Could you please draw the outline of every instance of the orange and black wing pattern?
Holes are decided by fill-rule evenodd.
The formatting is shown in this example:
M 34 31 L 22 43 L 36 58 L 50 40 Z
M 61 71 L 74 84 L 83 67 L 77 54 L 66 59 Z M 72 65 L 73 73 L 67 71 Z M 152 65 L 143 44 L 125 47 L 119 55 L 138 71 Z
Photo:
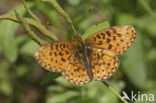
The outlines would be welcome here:
M 87 43 L 93 48 L 97 48 L 100 49 L 98 48 L 109 50 L 116 54 L 120 55 L 127 51 L 128 49 L 134 41 L 136 37 L 136 31 L 134 27 L 127 25 L 121 25 L 119 26 L 114 26 L 110 28 L 100 31 L 88 37 L 85 41 Z
M 111 77 L 116 71 L 119 65 L 119 61 L 118 56 L 114 53 L 108 50 L 102 49 L 100 49 L 90 48 L 91 53 L 90 53 L 88 57 L 89 57 L 90 61 L 90 69 L 92 72 L 93 76 L 93 80 L 102 81 L 107 79 Z
M 43 45 L 45 46 L 42 46 L 36 51 L 35 56 L 36 59 L 42 67 L 50 71 L 57 72 L 62 72 L 63 76 L 70 82 L 77 85 L 83 85 L 89 82 L 90 80 L 90 79 L 87 74 L 87 73 L 83 64 L 79 58 L 75 56 L 74 48 L 76 44 L 76 42 L 54 42 L 54 43 Z
M 65 78 L 70 82 L 77 85 L 84 85 L 88 83 L 90 81 L 91 81 L 89 77 L 85 68 L 84 61 L 83 63 L 82 59 L 78 58 L 77 56 L 73 54 L 70 58 L 69 61 L 68 65 L 64 71 L 62 73 Z
M 72 53 L 73 47 L 73 43 L 71 42 L 55 42 L 41 46 L 36 52 L 35 55 L 36 60 L 38 61 L 41 66 L 50 71 L 57 72 L 62 72 L 63 68 L 64 70 L 68 64 L 69 59 L 71 55 L 73 52 Z

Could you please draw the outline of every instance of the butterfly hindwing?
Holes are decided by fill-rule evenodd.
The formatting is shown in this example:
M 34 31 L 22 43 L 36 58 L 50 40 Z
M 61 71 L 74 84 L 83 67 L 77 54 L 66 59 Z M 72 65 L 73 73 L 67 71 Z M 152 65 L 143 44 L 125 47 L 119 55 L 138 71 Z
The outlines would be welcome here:
M 77 85 L 83 85 L 87 84 L 90 80 L 89 75 L 88 77 L 87 72 L 86 70 L 83 62 L 82 59 L 78 58 L 73 54 L 70 58 L 68 65 L 64 71 L 62 73 L 65 78 L 70 82 Z
M 104 49 L 100 49 L 90 48 L 90 52 L 91 51 L 88 57 L 90 58 L 90 70 L 92 71 L 93 75 L 93 80 L 96 80 L 101 81 L 109 78 L 115 73 L 117 69 L 119 64 L 119 60 L 117 55 L 110 51 Z

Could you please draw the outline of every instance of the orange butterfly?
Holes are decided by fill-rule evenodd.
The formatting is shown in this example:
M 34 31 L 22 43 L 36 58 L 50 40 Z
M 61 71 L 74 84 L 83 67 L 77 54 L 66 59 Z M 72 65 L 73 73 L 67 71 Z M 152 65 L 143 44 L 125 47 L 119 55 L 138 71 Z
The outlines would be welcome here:
M 36 52 L 35 55 L 36 60 L 38 61 L 41 66 L 50 71 L 57 72 L 62 72 L 62 75 L 70 82 L 77 85 L 82 85 L 86 84 L 90 81 L 94 80 L 101 81 L 105 80 L 111 77 L 116 71 L 119 65 L 119 60 L 118 55 L 120 55 L 127 51 L 128 49 L 134 41 L 136 37 L 136 31 L 133 26 L 125 25 L 121 25 L 119 26 L 115 26 L 98 32 L 88 37 L 87 39 L 83 40 L 77 35 L 75 35 L 76 40 L 72 42 L 55 42 L 41 46 Z

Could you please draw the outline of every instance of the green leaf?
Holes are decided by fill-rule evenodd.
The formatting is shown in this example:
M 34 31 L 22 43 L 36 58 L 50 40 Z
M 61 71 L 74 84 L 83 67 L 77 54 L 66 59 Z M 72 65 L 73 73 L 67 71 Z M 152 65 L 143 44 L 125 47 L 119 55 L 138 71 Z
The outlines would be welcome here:
M 151 48 L 149 52 L 148 54 L 147 52 L 147 58 L 148 56 L 147 60 L 151 62 L 154 61 L 156 61 L 156 48 L 154 47 L 155 48 Z
M 23 47 L 25 44 L 26 43 L 31 39 L 25 34 L 23 35 L 24 34 L 20 34 L 22 35 L 15 38 L 15 42 L 17 43 L 19 49 Z
M 30 39 L 24 43 L 21 47 L 20 49 L 19 47 L 19 53 L 23 54 L 27 54 L 33 56 L 36 50 L 38 49 L 39 45 L 35 42 L 32 40 Z
M 156 90 L 156 81 L 153 77 L 152 79 L 148 79 L 145 85 L 145 89 L 148 90 L 154 90 L 152 91 Z
M 65 86 L 74 86 L 74 84 L 70 83 L 64 78 L 62 76 L 58 78 L 56 80 L 54 80 L 60 84 L 64 85 Z
M 17 57 L 17 50 L 18 52 L 17 48 L 17 45 L 15 41 L 14 40 L 14 35 L 13 37 L 15 30 L 16 32 L 16 30 L 18 26 L 19 25 L 11 21 L 6 20 L 8 21 L 2 21 L 2 23 L 0 25 L 0 32 L 1 30 L 0 35 L 0 44 L 2 48 L 2 51 L 7 60 L 9 60 L 9 62 L 15 62 Z
M 88 93 L 87 91 L 88 97 L 89 98 L 94 98 L 94 101 L 97 101 L 93 103 L 118 103 L 118 97 L 109 89 L 101 82 L 93 81 L 95 82 L 91 82 L 89 86 L 87 87 L 88 89 Z M 120 81 L 112 81 L 108 83 L 109 85 L 119 93 L 120 93 L 122 89 L 123 89 L 125 85 L 124 86 L 124 82 Z
M 50 92 L 57 93 L 61 93 L 66 90 L 65 89 L 65 88 L 59 85 L 60 86 L 56 85 L 52 85 L 48 87 L 48 91 Z
M 89 36 L 97 32 L 107 28 L 111 26 L 110 25 L 108 21 L 104 21 L 104 22 L 97 24 L 99 25 L 94 25 L 89 28 L 82 36 L 83 39 L 85 39 Z
M 18 77 L 22 77 L 23 76 L 27 73 L 28 73 L 29 69 L 27 65 L 21 64 L 17 66 L 16 69 L 16 74 Z
M 125 24 L 134 25 L 135 24 L 136 26 L 136 20 L 135 16 L 131 15 L 133 14 L 124 13 L 122 14 L 121 14 L 118 16 L 116 22 L 117 20 L 117 24 L 121 25 Z
M 8 61 L 1 61 L 0 64 L 0 92 L 5 95 L 7 96 L 11 96 L 13 92 L 13 86 L 11 82 L 9 76 L 10 78 L 10 75 L 8 71 L 9 71 L 9 69 L 10 65 L 6 62 Z
M 44 85 L 55 79 L 61 75 L 62 74 L 54 72 L 50 72 L 46 74 L 40 84 L 40 85 Z
M 139 25 L 144 32 L 145 30 L 145 33 L 143 34 L 149 35 L 153 37 L 156 37 L 156 28 L 155 30 L 156 26 L 155 20 L 156 18 L 154 17 L 148 17 L 144 18 L 140 20 L 139 19 L 140 25 Z
M 17 57 L 18 51 L 17 45 L 14 38 L 14 34 L 17 29 L 19 25 L 19 24 L 16 23 L 9 20 L 3 20 L 0 25 L 0 44 L 2 48 L 2 51 L 5 57 L 8 61 L 12 63 L 16 61 Z M 20 5 L 16 7 L 16 8 L 20 14 L 20 15 L 24 15 L 26 11 L 25 10 L 23 6 L 23 5 L 20 4 Z M 27 5 L 29 8 L 33 7 L 33 4 L 31 3 L 27 3 Z M 9 14 L 13 14 L 13 13 L 12 9 L 9 13 Z
M 69 4 L 75 6 L 80 4 L 81 0 L 67 0 Z
M 64 86 L 68 87 L 77 88 L 82 88 L 78 86 L 67 81 L 64 77 L 60 76 L 59 78 L 55 79 L 55 81 Z
M 57 94 L 49 98 L 48 98 L 46 103 L 65 103 L 72 98 L 76 97 L 80 95 L 79 92 L 75 91 L 70 91 L 72 90 L 68 91 L 67 91 L 63 93 L 59 94 Z
M 138 34 L 136 38 L 136 41 L 135 41 L 133 46 L 130 49 L 124 56 L 123 60 L 121 61 L 123 68 L 124 71 L 129 80 L 133 83 L 133 85 L 137 86 L 139 88 L 143 88 L 145 83 L 146 83 L 146 71 L 145 56 L 143 47 L 143 43 L 142 36 Z

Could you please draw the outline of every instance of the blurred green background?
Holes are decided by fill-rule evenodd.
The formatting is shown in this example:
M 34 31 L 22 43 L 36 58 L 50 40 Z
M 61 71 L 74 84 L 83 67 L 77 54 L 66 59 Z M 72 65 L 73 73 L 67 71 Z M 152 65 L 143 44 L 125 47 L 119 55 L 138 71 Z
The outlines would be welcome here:
M 82 87 L 73 85 L 69 83 L 61 77 L 55 78 L 60 74 L 56 73 L 50 73 L 42 68 L 40 66 L 35 60 L 33 56 L 34 56 L 35 51 L 39 46 L 27 36 L 22 26 L 14 22 L 7 20 L 0 20 L 0 103 L 120 103 L 121 101 L 106 86 L 100 82 L 92 82 L 87 85 Z M 131 25 L 135 27 L 137 32 L 137 36 L 136 40 L 130 49 L 124 55 L 120 56 L 120 65 L 117 72 L 107 81 L 114 89 L 122 95 L 122 91 L 125 91 L 129 96 L 133 90 L 137 95 L 138 91 L 142 94 L 144 93 L 155 95 L 155 103 L 156 103 L 156 35 L 156 0 L 57 0 L 62 7 L 70 16 L 79 34 L 84 34 L 87 29 L 93 25 L 100 23 L 104 21 L 108 21 L 111 26 L 116 25 L 123 24 L 127 24 Z M 55 33 L 59 40 L 64 41 L 73 41 L 72 37 L 73 33 L 71 27 L 67 23 L 62 16 L 59 15 L 53 6 L 48 3 L 42 2 L 39 0 L 28 0 L 27 3 L 29 7 L 40 19 L 45 26 L 50 30 Z M 0 15 L 7 13 L 15 7 L 17 7 L 21 14 L 28 16 L 23 7 L 20 0 L 0 0 Z M 88 12 L 90 7 L 93 11 Z M 32 28 L 35 32 L 39 34 L 34 28 Z M 52 23 L 47 25 L 47 21 Z

